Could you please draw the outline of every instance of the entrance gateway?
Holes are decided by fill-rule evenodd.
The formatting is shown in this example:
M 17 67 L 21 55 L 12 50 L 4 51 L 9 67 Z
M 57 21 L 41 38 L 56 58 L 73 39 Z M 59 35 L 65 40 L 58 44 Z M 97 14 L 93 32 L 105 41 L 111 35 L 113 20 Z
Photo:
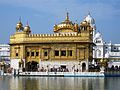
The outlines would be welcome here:
M 82 71 L 85 71 L 86 69 L 86 64 L 84 63 L 82 63 Z
M 34 61 L 30 61 L 32 62 L 28 62 L 26 65 L 27 72 L 28 71 L 37 71 L 38 69 L 38 63 Z
M 63 69 L 66 69 L 66 65 L 61 65 L 59 66 Z

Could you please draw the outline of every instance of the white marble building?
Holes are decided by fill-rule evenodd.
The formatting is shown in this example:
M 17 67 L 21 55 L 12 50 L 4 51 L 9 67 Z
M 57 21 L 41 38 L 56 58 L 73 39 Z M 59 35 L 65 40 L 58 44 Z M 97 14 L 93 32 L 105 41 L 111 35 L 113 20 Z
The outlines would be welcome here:
M 93 38 L 93 42 L 94 42 L 96 46 L 93 48 L 93 58 L 104 58 L 105 56 L 106 51 L 105 50 L 105 42 L 103 40 L 102 34 L 99 32 L 97 32 Z
M 109 62 L 108 63 L 109 68 L 110 67 L 114 66 L 115 68 L 116 66 L 120 67 L 120 44 L 112 44 L 111 41 L 107 43 L 105 42 L 102 35 L 99 31 L 97 33 L 96 30 L 95 20 L 90 14 L 90 12 L 85 18 L 84 20 L 90 23 L 93 28 L 94 32 L 93 30 L 93 41 L 95 44 L 96 45 L 93 49 L 93 59 L 94 57 L 93 61 L 94 65 L 95 63 L 94 59 L 98 59 L 99 60 L 103 58 L 108 58 Z
M 0 44 L 0 62 L 4 62 L 5 64 L 9 64 L 10 62 L 10 46 L 7 44 Z
M 105 42 L 103 38 L 101 33 L 99 32 L 97 32 L 94 37 L 93 40 L 96 45 L 93 50 L 93 58 L 97 59 L 106 58 L 109 60 L 108 65 L 110 67 L 114 66 L 114 67 L 118 66 L 119 68 L 120 64 L 120 44 L 112 44 L 111 41 L 107 43 Z

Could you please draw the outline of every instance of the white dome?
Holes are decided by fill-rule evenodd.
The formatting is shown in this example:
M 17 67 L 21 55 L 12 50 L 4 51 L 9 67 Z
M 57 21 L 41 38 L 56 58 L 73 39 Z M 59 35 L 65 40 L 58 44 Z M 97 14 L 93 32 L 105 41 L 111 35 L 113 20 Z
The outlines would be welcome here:
M 99 38 L 103 36 L 100 34 L 102 33 L 98 32 L 95 34 L 95 38 Z
M 93 25 L 94 23 L 95 25 L 95 21 L 94 18 L 91 17 L 90 12 L 87 16 L 87 18 L 86 16 L 84 20 Z
M 28 26 L 27 24 L 24 28 L 24 30 L 30 30 L 29 24 Z
M 24 31 L 27 32 L 31 33 L 29 32 L 31 32 L 30 27 L 28 24 L 24 27 Z

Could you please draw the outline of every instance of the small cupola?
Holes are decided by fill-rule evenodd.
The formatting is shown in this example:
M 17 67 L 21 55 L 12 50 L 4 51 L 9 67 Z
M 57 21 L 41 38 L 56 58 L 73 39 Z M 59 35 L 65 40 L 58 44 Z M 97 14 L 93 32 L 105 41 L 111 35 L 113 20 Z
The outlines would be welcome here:
M 86 21 L 92 25 L 96 23 L 95 22 L 94 18 L 91 16 L 90 11 L 86 17 L 85 17 L 84 21 Z
M 19 31 L 23 31 L 23 25 L 21 21 L 21 19 L 19 19 L 19 21 L 16 26 L 16 31 L 18 32 Z
M 84 21 L 88 21 L 86 22 L 90 23 L 90 26 L 94 29 L 92 30 L 96 30 L 95 19 L 91 16 L 90 11 L 86 17 L 85 17 Z
M 24 28 L 24 32 L 29 33 L 27 34 L 31 33 L 30 26 L 28 25 L 28 21 L 26 25 Z

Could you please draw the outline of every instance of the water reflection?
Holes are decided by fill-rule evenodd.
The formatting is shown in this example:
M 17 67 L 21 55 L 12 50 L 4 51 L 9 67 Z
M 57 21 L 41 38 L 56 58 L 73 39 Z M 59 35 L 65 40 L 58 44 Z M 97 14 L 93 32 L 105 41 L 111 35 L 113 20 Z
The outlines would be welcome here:
M 93 77 L 0 77 L 0 90 L 114 90 L 112 89 L 116 90 L 120 90 L 119 86 L 118 88 L 111 85 L 115 84 L 116 81 L 114 80 L 117 80 L 117 86 L 120 81 L 120 79 L 118 83 L 118 79 L 112 78 L 106 78 L 100 77 L 102 78 L 96 77 L 97 78 Z

